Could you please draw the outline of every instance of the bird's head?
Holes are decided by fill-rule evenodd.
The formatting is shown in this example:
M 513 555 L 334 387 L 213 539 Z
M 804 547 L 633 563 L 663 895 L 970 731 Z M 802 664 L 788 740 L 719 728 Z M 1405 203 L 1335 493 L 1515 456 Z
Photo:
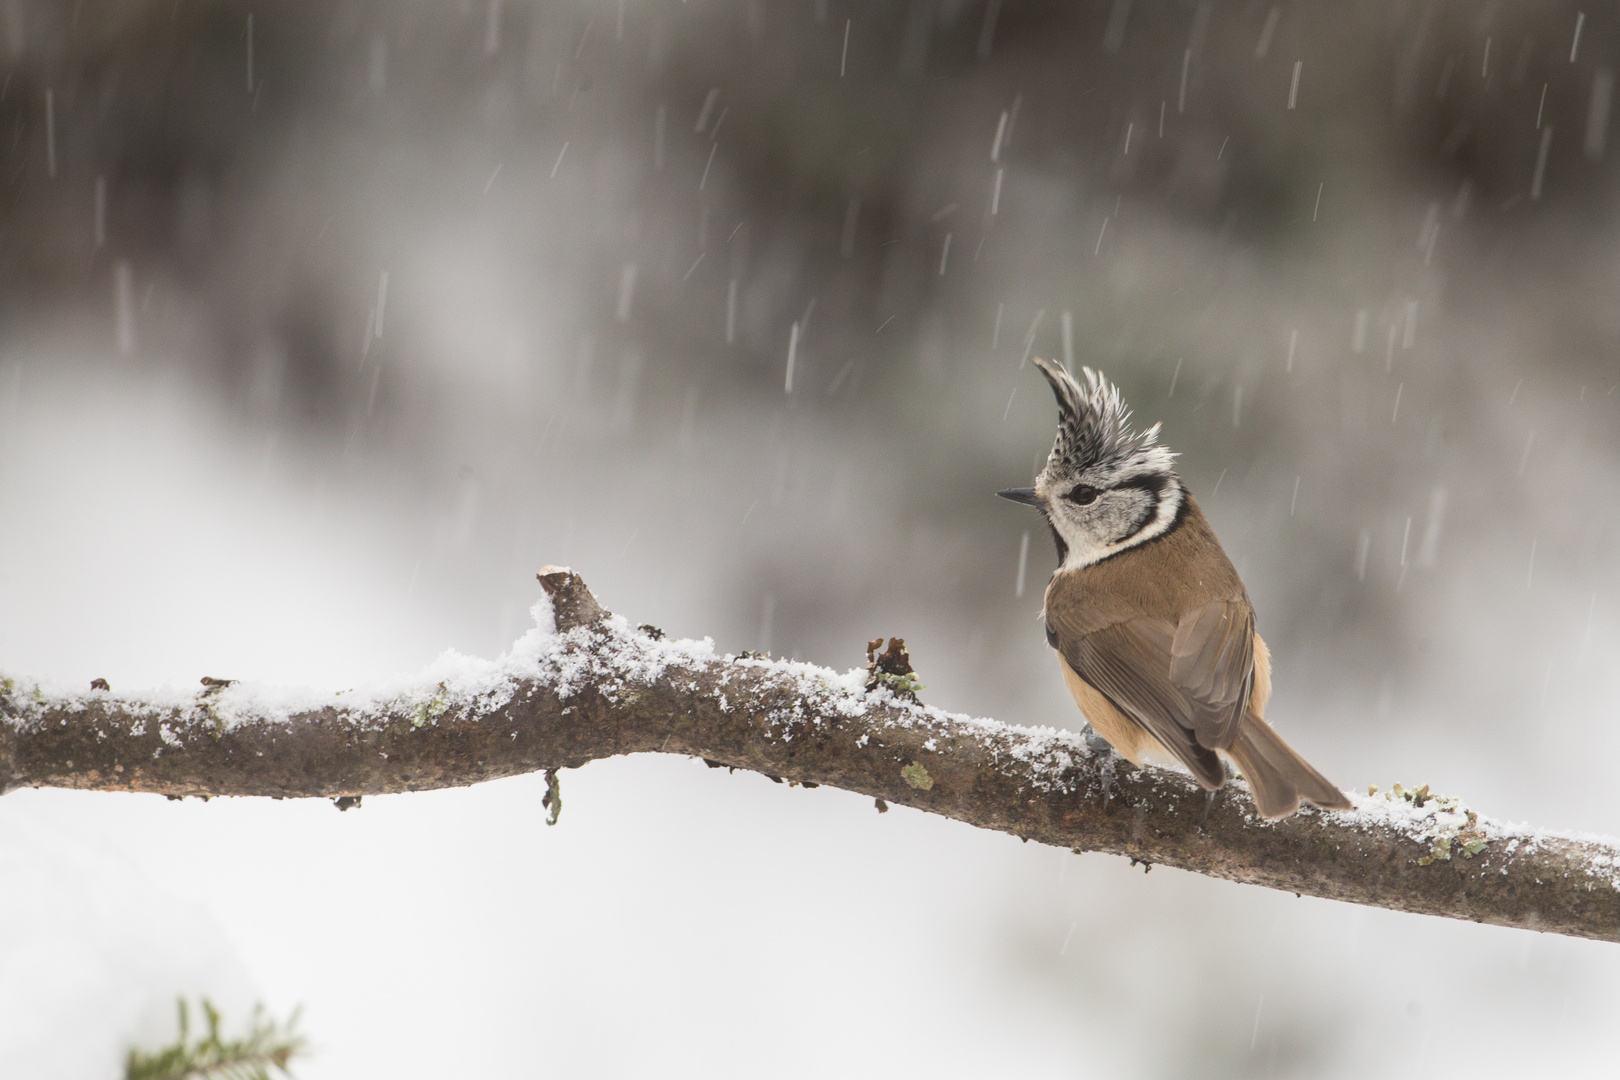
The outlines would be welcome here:
M 1060 413 L 1055 444 L 1033 488 L 1000 491 L 1001 497 L 1039 507 L 1051 526 L 1063 569 L 1078 569 L 1163 534 L 1175 524 L 1185 501 L 1184 490 L 1173 469 L 1173 453 L 1157 443 L 1159 424 L 1139 433 L 1130 425 L 1131 415 L 1115 386 L 1090 368 L 1082 368 L 1083 384 L 1061 367 L 1036 358 L 1034 362 L 1053 389 Z

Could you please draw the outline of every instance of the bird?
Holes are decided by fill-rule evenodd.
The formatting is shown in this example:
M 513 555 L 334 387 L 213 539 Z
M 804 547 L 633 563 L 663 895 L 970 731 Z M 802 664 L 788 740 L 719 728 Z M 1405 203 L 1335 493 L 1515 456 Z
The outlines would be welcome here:
M 1159 442 L 1160 424 L 1138 432 L 1116 386 L 1091 368 L 1082 368 L 1083 383 L 1062 367 L 1034 359 L 1058 400 L 1059 420 L 1054 446 L 1033 487 L 998 491 L 999 496 L 1041 510 L 1056 545 L 1059 564 L 1044 593 L 1044 617 L 1047 642 L 1056 651 L 1065 684 L 1094 732 L 1134 765 L 1167 758 L 1186 767 L 1211 799 L 1227 778 L 1224 755 L 1248 783 L 1257 811 L 1268 820 L 1290 816 L 1305 800 L 1325 810 L 1351 810 L 1350 799 L 1292 749 L 1264 719 L 1271 688 L 1270 652 L 1255 628 L 1255 613 L 1246 589 L 1197 503 L 1173 468 L 1176 455 Z

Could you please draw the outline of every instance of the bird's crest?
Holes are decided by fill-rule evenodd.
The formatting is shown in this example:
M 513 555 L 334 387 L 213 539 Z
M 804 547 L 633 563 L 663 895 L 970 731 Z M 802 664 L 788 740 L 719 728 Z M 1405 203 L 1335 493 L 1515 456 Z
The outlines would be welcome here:
M 1064 475 L 1076 474 L 1099 465 L 1131 465 L 1170 469 L 1174 454 L 1156 442 L 1161 427 L 1156 424 L 1140 433 L 1131 426 L 1131 411 L 1122 401 L 1118 388 L 1093 368 L 1082 368 L 1083 385 L 1060 366 L 1038 358 L 1033 361 L 1051 385 L 1059 408 L 1059 423 L 1056 439 L 1046 467 Z

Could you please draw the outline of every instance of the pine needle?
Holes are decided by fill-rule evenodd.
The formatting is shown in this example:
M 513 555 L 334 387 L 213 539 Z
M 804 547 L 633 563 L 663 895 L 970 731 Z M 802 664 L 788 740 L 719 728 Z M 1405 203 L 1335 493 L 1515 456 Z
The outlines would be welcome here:
M 262 1008 L 256 1006 L 248 1033 L 237 1039 L 223 1039 L 220 1033 L 221 1014 L 206 997 L 200 1002 L 207 1024 L 207 1034 L 192 1042 L 190 1038 L 190 1010 L 184 997 L 178 1000 L 179 1036 L 175 1043 L 149 1054 L 133 1048 L 127 1054 L 125 1080 L 272 1080 L 271 1069 L 290 1078 L 289 1060 L 305 1051 L 305 1040 L 295 1032 L 297 1012 L 283 1025 L 264 1015 Z

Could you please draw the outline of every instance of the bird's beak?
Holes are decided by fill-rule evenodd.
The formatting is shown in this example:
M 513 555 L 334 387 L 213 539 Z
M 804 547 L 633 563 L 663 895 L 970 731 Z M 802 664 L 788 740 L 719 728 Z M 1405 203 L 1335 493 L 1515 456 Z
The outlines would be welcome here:
M 1033 488 L 1022 488 L 1020 489 L 1008 489 L 996 492 L 998 496 L 1007 500 L 1038 507 L 1042 505 L 1043 501 Z

